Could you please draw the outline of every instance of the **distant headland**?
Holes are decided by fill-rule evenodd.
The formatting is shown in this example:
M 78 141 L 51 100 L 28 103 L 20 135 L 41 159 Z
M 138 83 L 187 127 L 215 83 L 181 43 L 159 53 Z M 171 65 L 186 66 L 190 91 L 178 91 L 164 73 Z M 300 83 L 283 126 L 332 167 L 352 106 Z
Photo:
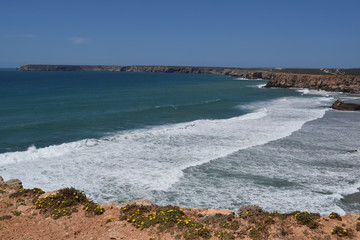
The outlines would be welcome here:
M 202 67 L 180 66 L 147 66 L 143 65 L 121 66 L 97 65 L 53 65 L 31 64 L 27 64 L 20 67 L 19 70 L 26 71 L 103 71 L 126 72 L 152 72 L 175 73 L 210 74 L 219 74 L 228 75 L 250 79 L 262 79 L 269 80 L 265 87 L 296 88 L 306 88 L 319 90 L 354 93 L 360 93 L 360 68 L 346 69 L 326 69 L 304 68 L 238 68 L 216 67 Z

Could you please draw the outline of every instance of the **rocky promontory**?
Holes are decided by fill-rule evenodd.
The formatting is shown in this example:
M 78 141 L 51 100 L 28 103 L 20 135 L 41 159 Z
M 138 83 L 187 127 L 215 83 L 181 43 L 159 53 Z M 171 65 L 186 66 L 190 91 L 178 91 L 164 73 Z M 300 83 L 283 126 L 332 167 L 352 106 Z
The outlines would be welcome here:
M 265 87 L 295 88 L 304 88 L 320 90 L 340 92 L 356 93 L 360 93 L 360 76 L 344 75 L 321 75 L 299 74 L 277 73 L 271 77 Z
M 337 110 L 350 111 L 360 111 L 360 103 L 355 103 L 345 102 L 341 100 L 337 100 L 332 104 L 332 108 Z
M 180 66 L 149 66 L 143 65 L 121 66 L 95 65 L 51 65 L 31 64 L 27 64 L 20 67 L 19 69 L 23 71 L 100 71 L 123 72 L 150 72 L 173 73 L 180 73 L 203 74 L 217 74 L 230 75 L 239 77 L 243 77 L 249 79 L 269 79 L 272 73 L 266 69 L 255 69 L 236 68 L 214 67 L 202 67 Z
M 219 74 L 228 75 L 250 79 L 259 79 L 270 80 L 265 87 L 294 88 L 305 88 L 321 90 L 354 93 L 360 93 L 360 69 L 301 69 L 279 68 L 238 68 L 216 67 L 202 67 L 180 66 L 148 66 L 144 65 L 122 66 L 94 65 L 53 65 L 27 64 L 18 68 L 23 71 L 103 71 L 126 72 L 151 72 L 174 73 L 209 74 Z

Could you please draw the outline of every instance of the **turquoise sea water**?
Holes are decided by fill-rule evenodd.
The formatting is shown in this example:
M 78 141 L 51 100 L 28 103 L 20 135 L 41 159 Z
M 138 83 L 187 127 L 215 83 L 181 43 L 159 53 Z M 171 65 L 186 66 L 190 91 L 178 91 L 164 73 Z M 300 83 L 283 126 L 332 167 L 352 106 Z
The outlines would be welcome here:
M 6 178 L 20 178 L 26 187 L 39 186 L 49 191 L 67 186 L 73 186 L 84 190 L 91 197 L 98 201 L 129 201 L 142 198 L 147 198 L 159 204 L 176 204 L 192 207 L 209 207 L 236 208 L 245 204 L 258 204 L 269 210 L 304 210 L 326 212 L 336 211 L 342 213 L 360 210 L 356 195 L 360 174 L 358 170 L 360 163 L 359 147 L 360 114 L 354 112 L 344 113 L 328 109 L 335 97 L 357 98 L 358 96 L 303 90 L 260 88 L 267 81 L 259 80 L 248 81 L 228 76 L 180 74 L 110 72 L 25 72 L 3 69 L 0 73 L 0 175 Z

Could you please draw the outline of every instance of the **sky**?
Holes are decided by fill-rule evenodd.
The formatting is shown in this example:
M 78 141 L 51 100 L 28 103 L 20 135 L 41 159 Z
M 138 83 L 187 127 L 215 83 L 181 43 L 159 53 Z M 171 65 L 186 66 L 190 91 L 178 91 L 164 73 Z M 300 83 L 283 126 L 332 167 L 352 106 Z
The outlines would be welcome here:
M 106 0 L 102 1 L 82 0 L 45 1 L 41 0 L 18 0 L 0 2 L 0 67 L 17 67 L 23 64 L 75 64 L 98 65 L 166 65 L 189 66 L 265 67 L 302 67 L 325 68 L 360 68 L 360 0 L 230 0 L 184 0 L 180 1 L 170 0 Z

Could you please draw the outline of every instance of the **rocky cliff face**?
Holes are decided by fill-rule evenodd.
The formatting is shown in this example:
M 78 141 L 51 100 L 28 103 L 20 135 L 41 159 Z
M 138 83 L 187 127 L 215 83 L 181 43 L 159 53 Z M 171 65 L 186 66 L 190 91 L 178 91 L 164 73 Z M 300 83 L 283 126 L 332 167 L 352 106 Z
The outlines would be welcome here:
M 120 71 L 120 66 L 116 66 L 98 65 L 49 65 L 31 64 L 22 65 L 19 69 L 23 71 Z
M 272 73 L 268 71 L 260 69 L 247 69 L 233 68 L 211 67 L 198 67 L 176 66 L 136 66 L 138 65 L 130 66 L 118 66 L 96 65 L 42 65 L 28 64 L 20 67 L 20 70 L 25 71 L 108 71 L 131 72 L 152 72 L 175 73 L 181 73 L 204 74 L 220 74 L 236 76 L 251 79 L 270 79 Z
M 267 87 L 272 87 L 291 88 L 289 87 L 298 88 L 305 88 L 322 90 L 329 91 L 345 92 L 354 93 L 360 93 L 360 76 L 338 75 L 318 75 L 298 74 L 294 74 L 276 73 L 272 75 L 272 76 L 266 86 Z
M 342 74 L 338 75 L 331 74 L 326 71 L 321 71 L 318 69 L 285 69 L 261 68 L 257 69 L 253 68 L 235 68 L 213 67 L 198 67 L 176 66 L 118 66 L 96 65 L 42 65 L 28 64 L 20 67 L 20 70 L 27 71 L 108 71 L 131 72 L 152 72 L 175 73 L 209 74 L 221 74 L 228 75 L 250 79 L 261 79 L 270 80 L 265 87 L 273 87 L 288 88 L 292 87 L 297 88 L 319 89 L 329 91 L 336 91 L 354 93 L 360 93 L 360 75 L 355 76 Z M 303 74 L 307 72 L 319 72 L 319 71 L 325 74 Z M 287 73 L 292 71 L 297 73 Z

